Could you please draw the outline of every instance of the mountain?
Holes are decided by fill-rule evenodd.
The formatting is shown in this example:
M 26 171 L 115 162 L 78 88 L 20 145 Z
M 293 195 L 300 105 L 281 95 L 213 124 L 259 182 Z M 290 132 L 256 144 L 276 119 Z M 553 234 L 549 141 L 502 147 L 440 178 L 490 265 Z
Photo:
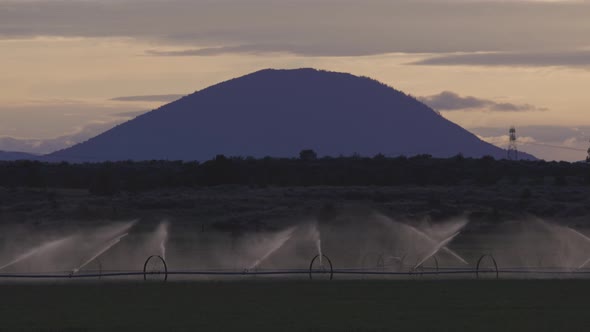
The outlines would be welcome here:
M 194 93 L 133 119 L 87 141 L 49 155 L 52 160 L 84 161 L 165 159 L 172 160 L 208 160 L 219 154 L 228 156 L 281 157 L 295 157 L 303 149 L 313 149 L 321 156 L 328 155 L 332 156 L 358 154 L 369 157 L 379 153 L 387 155 L 403 155 L 430 154 L 436 157 L 449 157 L 461 153 L 468 158 L 489 155 L 502 159 L 507 155 L 504 150 L 483 141 L 464 129 L 446 119 L 414 98 L 372 79 L 344 73 L 321 71 L 313 69 L 277 70 L 267 69 L 221 83 Z M 526 158 L 535 158 L 522 154 Z
M 4 161 L 25 160 L 37 160 L 41 159 L 41 157 L 36 155 L 20 152 L 19 152 L 0 151 L 0 161 Z

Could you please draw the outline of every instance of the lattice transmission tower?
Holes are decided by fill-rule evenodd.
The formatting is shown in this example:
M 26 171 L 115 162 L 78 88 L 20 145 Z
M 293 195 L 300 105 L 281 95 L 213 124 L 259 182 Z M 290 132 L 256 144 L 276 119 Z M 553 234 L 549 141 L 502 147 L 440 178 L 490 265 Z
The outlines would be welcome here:
M 514 126 L 511 126 L 509 130 L 509 143 L 507 153 L 507 159 L 510 160 L 518 160 L 517 138 L 516 134 L 516 130 Z

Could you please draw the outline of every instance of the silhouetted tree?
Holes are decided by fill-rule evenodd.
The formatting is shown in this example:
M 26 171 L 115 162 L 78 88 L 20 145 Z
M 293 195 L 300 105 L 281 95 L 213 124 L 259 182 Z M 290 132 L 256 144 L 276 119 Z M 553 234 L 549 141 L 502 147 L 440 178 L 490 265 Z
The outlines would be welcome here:
M 175 161 L 157 161 L 73 164 L 32 162 L 0 162 L 0 186 L 16 189 L 20 187 L 88 189 L 94 194 L 111 195 L 122 191 L 133 192 L 170 188 L 218 185 L 248 185 L 254 187 L 277 186 L 384 186 L 407 185 L 436 185 L 445 186 L 461 184 L 470 185 L 491 185 L 496 183 L 535 186 L 544 185 L 544 178 L 555 180 L 556 185 L 583 183 L 590 185 L 590 165 L 583 163 L 563 163 L 536 161 L 519 161 L 497 160 L 488 157 L 482 159 L 454 157 L 449 159 L 435 158 L 425 155 L 416 156 L 411 158 L 401 157 L 390 158 L 380 155 L 370 158 L 358 156 L 354 158 L 347 156 L 317 159 L 314 150 L 303 150 L 299 159 L 265 157 L 261 159 L 219 156 L 204 163 Z
M 381 154 L 383 153 L 380 153 L 376 154 L 373 158 L 373 159 L 378 160 L 384 160 L 386 159 L 385 155 Z
M 306 161 L 316 160 L 317 159 L 317 155 L 315 151 L 311 149 L 305 149 L 307 150 L 302 150 L 299 154 L 299 159 Z

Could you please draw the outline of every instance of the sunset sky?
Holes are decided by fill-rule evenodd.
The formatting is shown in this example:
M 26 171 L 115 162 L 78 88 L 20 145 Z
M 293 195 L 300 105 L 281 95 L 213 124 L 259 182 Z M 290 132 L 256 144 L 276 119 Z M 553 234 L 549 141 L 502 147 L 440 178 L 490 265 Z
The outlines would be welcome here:
M 262 69 L 311 67 L 372 77 L 422 100 L 450 119 L 492 143 L 505 147 L 509 126 L 516 125 L 521 149 L 545 159 L 581 160 L 585 158 L 590 136 L 590 1 L 365 0 L 361 1 L 343 0 L 168 0 L 0 0 L 0 150 L 46 153 L 84 140 L 140 113 L 157 107 L 178 97 L 228 79 Z

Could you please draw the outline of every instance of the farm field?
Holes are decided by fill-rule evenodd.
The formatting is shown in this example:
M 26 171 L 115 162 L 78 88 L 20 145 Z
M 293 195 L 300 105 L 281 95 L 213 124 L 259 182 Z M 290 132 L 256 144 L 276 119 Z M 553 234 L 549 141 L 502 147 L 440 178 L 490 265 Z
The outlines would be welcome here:
M 0 286 L 3 300 L 0 305 L 1 331 L 267 331 L 490 331 L 581 331 L 587 329 L 590 319 L 587 314 L 590 283 L 586 280 L 422 280 L 394 281 L 233 281 L 146 283 L 142 282 L 100 283 L 5 284 Z

